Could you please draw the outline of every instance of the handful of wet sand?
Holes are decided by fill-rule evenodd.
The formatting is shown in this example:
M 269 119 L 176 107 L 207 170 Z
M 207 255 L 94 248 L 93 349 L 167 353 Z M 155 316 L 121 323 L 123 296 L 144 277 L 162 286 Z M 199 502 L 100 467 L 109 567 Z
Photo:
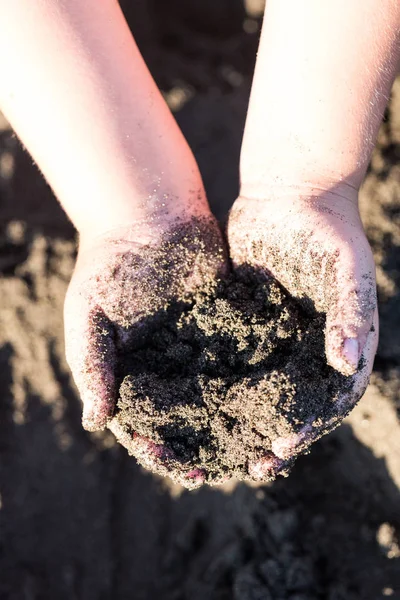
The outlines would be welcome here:
M 324 345 L 324 315 L 308 315 L 273 279 L 260 276 L 248 267 L 244 267 L 206 293 L 199 293 L 191 303 L 176 302 L 139 324 L 131 344 L 120 357 L 119 374 L 120 385 L 116 413 L 109 426 L 117 438 L 142 465 L 191 489 L 204 483 L 216 484 L 233 477 L 246 480 L 272 480 L 278 473 L 287 474 L 296 454 L 307 449 L 310 443 L 338 425 L 353 406 L 344 409 L 342 399 L 351 392 L 353 378 L 342 375 L 326 364 Z

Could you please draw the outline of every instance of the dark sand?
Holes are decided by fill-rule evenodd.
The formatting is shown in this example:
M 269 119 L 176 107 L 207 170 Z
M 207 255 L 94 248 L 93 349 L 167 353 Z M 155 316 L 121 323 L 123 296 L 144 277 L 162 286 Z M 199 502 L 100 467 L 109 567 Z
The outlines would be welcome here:
M 306 313 L 273 279 L 267 278 L 250 267 L 243 267 L 234 273 L 199 293 L 191 301 L 177 300 L 136 326 L 137 334 L 119 359 L 120 396 L 111 429 L 140 463 L 161 475 L 168 475 L 176 482 L 193 489 L 203 483 L 218 484 L 233 477 L 246 480 L 273 480 L 277 474 L 287 474 L 293 460 L 282 460 L 274 454 L 273 443 L 280 438 L 291 438 L 306 429 L 314 430 L 313 441 L 339 424 L 346 414 L 342 412 L 340 400 L 351 391 L 352 379 L 341 375 L 326 364 L 324 346 L 324 316 Z M 156 452 L 143 450 L 143 438 L 155 444 Z M 263 474 L 255 467 L 262 460 L 269 462 L 270 466 Z M 306 437 L 296 452 L 309 446 L 312 440 Z
M 344 425 L 315 444 L 310 454 L 299 458 L 289 477 L 270 484 L 233 484 L 190 492 L 143 471 L 109 433 L 89 434 L 81 429 L 81 407 L 63 356 L 62 303 L 75 255 L 74 232 L 29 157 L 25 155 L 5 122 L 0 125 L 0 526 L 0 600 L 257 600 L 400 600 L 400 310 L 400 84 L 398 80 L 361 197 L 362 212 L 377 263 L 381 318 L 381 339 L 371 387 Z M 257 41 L 259 20 L 246 13 L 242 2 L 234 0 L 122 0 L 145 55 L 199 161 L 211 203 L 221 219 L 236 192 L 238 156 Z M 257 9 L 257 2 L 247 1 L 248 11 Z

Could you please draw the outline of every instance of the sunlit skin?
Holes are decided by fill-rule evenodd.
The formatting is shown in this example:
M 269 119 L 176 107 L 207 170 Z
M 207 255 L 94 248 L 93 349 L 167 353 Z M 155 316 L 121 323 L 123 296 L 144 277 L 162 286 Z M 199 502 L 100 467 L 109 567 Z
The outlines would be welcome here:
M 329 364 L 346 375 L 356 374 L 359 358 L 363 355 L 370 373 L 378 339 L 374 266 L 359 216 L 357 198 L 399 62 L 400 3 L 396 0 L 335 0 L 268 0 L 241 155 L 241 191 L 232 211 L 228 229 L 228 242 L 233 263 L 249 262 L 272 273 L 292 294 L 308 299 L 327 314 L 326 353 Z M 195 160 L 144 63 L 116 0 L 0 0 L 0 54 L 8 59 L 0 62 L 0 107 L 35 160 L 80 234 L 79 255 L 65 306 L 65 331 L 67 356 L 84 405 L 84 425 L 90 429 L 103 428 L 114 408 L 115 390 L 112 365 L 93 348 L 93 315 L 109 313 L 107 301 L 100 307 L 89 288 L 95 272 L 113 262 L 116 244 L 140 252 L 141 244 L 156 243 L 178 218 L 187 222 L 192 216 L 209 218 L 215 228 Z M 295 452 L 296 440 L 282 440 L 274 453 L 282 459 Z M 209 257 L 210 268 L 217 272 L 225 267 L 222 251 L 214 250 Z M 323 265 L 335 266 L 334 286 L 323 286 Z M 88 356 L 93 366 L 91 377 L 87 377 Z M 113 353 L 113 340 L 105 340 Z M 137 307 L 127 305 L 127 311 L 134 312 Z

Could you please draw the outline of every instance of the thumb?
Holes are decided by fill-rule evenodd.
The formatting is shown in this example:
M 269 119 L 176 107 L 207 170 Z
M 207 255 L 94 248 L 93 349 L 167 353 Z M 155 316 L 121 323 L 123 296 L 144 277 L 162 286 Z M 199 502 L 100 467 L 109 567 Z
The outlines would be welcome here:
M 332 296 L 333 300 L 329 305 L 327 311 L 325 338 L 325 346 L 327 362 L 338 371 L 347 376 L 353 375 L 357 372 L 360 360 L 367 345 L 369 353 L 375 354 L 378 336 L 376 287 L 374 274 L 364 275 L 358 278 L 353 276 L 342 276 L 338 273 L 337 283 L 339 287 Z M 371 356 L 365 357 L 369 363 Z M 368 344 L 366 339 L 372 338 Z
M 112 324 L 100 308 L 96 306 L 90 308 L 86 301 L 79 295 L 74 293 L 66 298 L 64 313 L 65 331 L 66 357 L 83 403 L 83 410 L 82 423 L 84 428 L 89 431 L 104 429 L 108 421 L 112 416 L 115 404 L 115 372 L 116 356 Z

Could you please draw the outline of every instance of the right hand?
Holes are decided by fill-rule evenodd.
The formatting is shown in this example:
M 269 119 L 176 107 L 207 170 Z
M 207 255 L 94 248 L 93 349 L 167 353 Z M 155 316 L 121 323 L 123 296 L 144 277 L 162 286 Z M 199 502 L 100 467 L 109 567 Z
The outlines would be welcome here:
M 140 320 L 154 314 L 176 297 L 183 294 L 188 297 L 210 279 L 224 273 L 227 267 L 222 237 L 217 224 L 210 214 L 204 217 L 178 221 L 164 228 L 159 224 L 155 227 L 151 222 L 131 225 L 111 231 L 90 241 L 82 239 L 75 270 L 67 294 L 65 304 L 65 326 L 66 356 L 83 403 L 83 426 L 88 430 L 92 431 L 104 428 L 112 417 L 118 395 L 115 374 L 118 350 L 129 344 L 130 338 L 136 327 L 140 326 Z

